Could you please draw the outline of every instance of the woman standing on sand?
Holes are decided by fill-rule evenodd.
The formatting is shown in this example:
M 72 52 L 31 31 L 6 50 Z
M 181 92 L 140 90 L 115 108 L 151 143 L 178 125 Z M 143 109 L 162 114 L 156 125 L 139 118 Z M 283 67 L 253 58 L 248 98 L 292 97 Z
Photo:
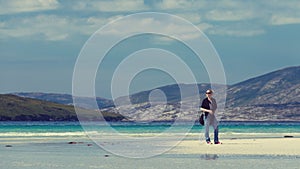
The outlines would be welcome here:
M 212 97 L 213 93 L 214 92 L 210 89 L 206 91 L 206 97 L 202 102 L 202 104 L 200 110 L 204 112 L 205 112 L 204 121 L 205 121 L 204 126 L 205 124 L 205 135 L 206 143 L 208 144 L 212 144 L 210 140 L 209 133 L 209 127 L 212 125 L 214 128 L 214 143 L 217 144 L 222 144 L 219 142 L 218 135 L 218 122 L 214 114 L 217 108 L 217 104 L 215 99 Z

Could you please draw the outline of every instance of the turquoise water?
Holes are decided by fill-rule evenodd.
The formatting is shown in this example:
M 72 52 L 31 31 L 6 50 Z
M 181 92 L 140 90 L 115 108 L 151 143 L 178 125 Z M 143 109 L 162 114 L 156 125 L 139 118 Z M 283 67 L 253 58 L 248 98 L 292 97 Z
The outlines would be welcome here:
M 79 122 L 0 122 L 0 136 L 4 133 L 65 133 L 63 132 L 70 133 L 82 132 L 84 131 Z M 219 127 L 220 133 L 300 133 L 300 122 L 222 122 Z M 144 124 L 128 123 L 122 122 L 124 123 L 111 123 L 109 127 L 103 124 L 99 123 L 88 123 L 89 131 L 104 131 L 111 126 L 117 131 L 124 133 L 159 133 L 163 132 L 172 127 L 172 123 L 164 122 L 166 123 L 160 122 Z M 192 127 L 189 132 L 192 133 L 198 133 L 204 128 L 196 123 Z M 190 125 L 186 125 L 183 123 L 174 127 L 179 131 L 182 129 L 189 129 Z

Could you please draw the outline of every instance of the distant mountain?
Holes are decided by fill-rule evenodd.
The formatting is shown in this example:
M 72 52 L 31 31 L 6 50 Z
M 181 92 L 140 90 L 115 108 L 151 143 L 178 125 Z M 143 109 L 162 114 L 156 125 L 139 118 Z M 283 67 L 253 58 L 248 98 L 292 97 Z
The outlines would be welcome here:
M 226 86 L 222 85 L 214 85 L 218 89 L 227 88 L 227 96 L 225 112 L 218 112 L 219 118 L 225 121 L 244 121 L 242 120 L 265 121 L 271 120 L 274 121 L 300 121 L 300 66 L 296 66 L 282 69 L 235 84 Z M 145 121 L 173 121 L 177 116 L 190 118 L 189 114 L 197 112 L 179 112 L 181 97 L 180 88 L 184 88 L 187 92 L 185 97 L 193 96 L 197 95 L 203 98 L 206 90 L 212 87 L 210 84 L 197 84 L 199 91 L 195 92 L 192 90 L 193 86 L 192 84 L 176 84 L 155 88 L 164 92 L 167 100 L 167 105 L 162 105 L 158 103 L 152 106 L 149 102 L 149 96 L 154 89 L 136 93 L 127 97 L 121 97 L 114 100 L 124 106 L 122 106 L 115 108 L 112 100 L 110 100 L 99 98 L 97 100 L 100 109 L 112 113 L 117 112 L 120 110 L 126 110 L 124 115 L 129 119 Z M 35 98 L 43 100 L 47 100 L 65 104 L 72 104 L 72 99 L 71 95 L 50 94 L 36 93 L 17 93 L 19 96 Z M 90 98 L 86 98 L 86 104 L 80 105 L 82 107 L 89 108 L 88 102 Z M 131 105 L 126 104 L 129 97 Z
M 21 97 L 7 94 L 8 95 L 0 95 L 0 121 L 76 121 L 78 120 L 73 106 L 60 104 L 51 102 L 34 99 Z M 102 112 L 104 119 L 100 119 L 95 115 L 96 111 L 84 109 L 79 109 L 79 111 L 83 111 L 85 114 L 82 120 L 98 120 L 119 121 L 125 118 L 118 114 L 111 112 Z
M 229 120 L 233 119 L 238 120 L 269 120 L 296 121 L 300 121 L 300 66 L 292 67 L 286 68 L 259 76 L 231 86 L 228 88 L 226 112 L 222 118 L 225 120 Z
M 208 88 L 212 88 L 210 84 L 203 83 L 205 84 L 197 84 L 197 86 L 199 91 L 194 92 L 195 85 L 191 84 L 177 84 L 169 85 L 145 91 L 139 92 L 129 96 L 130 100 L 132 104 L 137 104 L 142 103 L 149 102 L 149 96 L 152 91 L 157 90 L 157 89 L 161 91 L 165 94 L 167 101 L 169 104 L 176 103 L 182 100 L 181 96 L 180 89 L 184 89 L 186 98 L 187 97 L 192 96 L 199 95 L 199 93 L 203 94 Z M 116 101 L 122 104 L 122 100 L 123 101 L 129 98 L 125 96 L 126 97 L 120 97 L 116 99 Z M 160 99 L 158 98 L 157 98 L 158 100 Z
M 180 87 L 186 89 L 186 91 L 188 91 L 186 95 L 189 96 L 198 95 L 196 94 L 203 93 L 212 86 L 208 84 L 203 83 L 205 84 L 198 84 L 199 92 L 194 92 L 191 88 L 195 85 L 189 84 L 183 84 L 177 85 L 177 84 L 165 86 L 149 90 L 136 93 L 132 95 L 129 96 L 130 100 L 133 104 L 144 103 L 149 101 L 149 95 L 153 90 L 158 89 L 164 92 L 166 95 L 169 104 L 170 103 L 176 103 L 181 100 Z M 10 93 L 10 94 L 26 98 L 31 98 L 46 101 L 48 101 L 61 104 L 69 105 L 73 105 L 73 100 L 72 95 L 68 94 L 49 93 L 33 92 L 17 92 L 15 93 Z M 113 100 L 97 97 L 96 100 L 100 109 L 106 109 L 104 108 L 114 107 L 114 103 Z M 92 108 L 89 102 L 94 99 L 87 97 L 80 97 L 80 99 L 81 105 L 76 105 L 79 107 L 86 108 L 88 109 Z M 120 102 L 124 101 L 127 97 L 120 97 L 115 100 L 121 101 Z
M 272 72 L 258 77 L 253 78 L 231 86 L 228 88 L 227 107 L 241 106 L 257 105 L 288 104 L 295 104 L 300 103 L 300 66 L 296 67 L 291 67 Z
M 264 75 L 247 80 L 237 84 L 227 86 L 227 96 L 225 112 L 219 112 L 219 119 L 228 121 L 245 120 L 263 121 L 267 120 L 278 121 L 300 121 L 300 66 L 295 67 L 291 67 L 268 73 Z M 181 116 L 178 111 L 179 107 L 178 101 L 180 101 L 180 94 L 179 85 L 175 84 L 176 85 L 170 85 L 158 88 L 164 92 L 168 100 L 169 105 L 165 108 L 161 106 L 157 105 L 154 107 L 150 105 L 148 101 L 149 95 L 154 89 L 137 93 L 129 96 L 135 110 L 131 109 L 128 113 L 128 116 L 134 119 L 147 120 L 174 120 L 177 116 Z M 199 92 L 197 93 L 189 93 L 187 95 L 200 94 L 203 99 L 203 94 L 210 86 L 210 84 L 198 84 Z M 122 103 L 122 98 L 124 101 L 127 97 L 118 98 L 118 102 Z M 145 111 L 148 115 L 147 116 L 139 115 Z M 182 85 L 183 87 L 188 88 L 193 85 Z M 155 111 L 161 111 L 163 108 L 163 113 L 159 114 Z M 130 109 L 125 105 L 123 109 Z M 154 116 L 149 116 L 150 114 L 157 114 Z
M 11 93 L 14 95 L 21 96 L 19 97 L 31 98 L 58 103 L 68 105 L 73 105 L 73 100 L 72 95 L 66 94 L 47 93 L 30 92 L 24 93 L 26 92 L 23 92 L 19 93 Z M 107 99 L 98 97 L 97 96 L 96 100 L 100 109 L 108 107 L 112 107 L 114 105 L 112 100 Z M 87 98 L 81 97 L 81 105 L 76 105 L 83 108 L 87 108 L 87 109 L 91 108 L 90 104 L 88 103 L 93 99 L 91 98 Z
M 232 85 L 227 85 L 227 98 L 226 103 L 227 107 L 257 105 L 284 104 L 295 104 L 300 103 L 300 66 L 296 67 L 291 67 L 272 72 L 258 77 L 252 78 L 248 80 Z M 155 89 L 159 89 L 165 93 L 167 98 L 170 103 L 180 101 L 181 99 L 180 91 L 179 86 L 188 90 L 189 92 L 186 94 L 189 96 L 201 94 L 199 95 L 204 96 L 205 91 L 211 87 L 211 84 L 203 84 L 197 84 L 199 92 L 195 93 L 189 89 L 194 85 L 188 84 L 177 84 L 160 87 Z M 149 90 L 130 95 L 130 98 L 133 104 L 140 103 L 148 102 L 149 95 L 154 89 Z M 120 100 L 125 99 L 125 97 L 121 97 Z

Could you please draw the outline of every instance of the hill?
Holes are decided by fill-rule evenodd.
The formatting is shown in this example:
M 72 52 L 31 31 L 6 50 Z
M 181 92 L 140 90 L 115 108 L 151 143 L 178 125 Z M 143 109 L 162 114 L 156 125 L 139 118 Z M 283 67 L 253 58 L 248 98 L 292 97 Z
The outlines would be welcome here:
M 219 112 L 219 119 L 226 121 L 300 121 L 300 66 L 290 67 L 271 72 L 233 85 L 227 85 L 227 96 L 225 112 Z M 186 97 L 191 96 L 200 95 L 202 99 L 204 95 L 203 93 L 212 85 L 208 84 L 197 84 L 200 91 L 196 93 L 188 89 L 191 89 L 193 85 L 189 84 L 175 84 L 157 88 L 165 93 L 168 102 L 167 106 L 158 104 L 151 106 L 149 102 L 149 94 L 155 89 L 140 92 L 129 96 L 130 100 L 133 105 L 129 105 L 125 104 L 118 108 L 128 111 L 123 115 L 131 119 L 150 121 L 171 121 L 180 116 L 188 116 L 188 114 L 196 112 L 184 112 L 181 115 L 178 110 L 180 106 L 181 95 L 180 94 L 180 86 L 188 90 Z M 18 95 L 26 97 L 32 97 L 45 100 L 52 100 L 61 103 L 66 104 L 72 103 L 70 95 L 50 94 L 24 93 L 22 94 L 18 93 Z M 106 99 L 101 100 L 97 100 L 100 108 L 105 111 L 113 113 L 117 111 L 114 107 L 113 101 Z M 119 103 L 124 103 L 128 97 L 122 97 L 115 99 Z M 88 99 L 87 97 L 86 104 L 81 106 L 89 109 Z M 220 87 L 224 87 L 224 85 L 219 85 Z
M 142 103 L 149 102 L 149 96 L 152 91 L 156 89 L 157 89 L 163 92 L 165 95 L 168 103 L 170 104 L 179 102 L 182 98 L 181 97 L 180 89 L 184 89 L 185 93 L 185 97 L 199 95 L 199 93 L 204 93 L 207 89 L 211 87 L 211 85 L 209 84 L 204 83 L 202 84 L 197 84 L 199 91 L 196 92 L 193 90 L 195 86 L 192 84 L 177 84 L 169 85 L 145 91 L 139 92 L 129 96 L 130 100 L 132 104 L 137 104 Z M 122 100 L 123 101 L 129 98 L 127 97 L 120 97 L 116 99 L 117 102 L 122 104 Z M 159 100 L 159 98 L 156 99 Z
M 21 97 L 37 99 L 51 102 L 68 105 L 72 105 L 73 104 L 73 100 L 72 95 L 68 94 L 47 93 L 34 92 L 30 92 L 24 93 L 26 92 L 22 92 L 18 93 L 13 93 L 11 94 L 19 96 Z M 113 107 L 113 103 L 112 100 L 107 99 L 99 97 L 97 97 L 96 100 L 98 104 L 99 108 Z M 81 97 L 80 99 L 82 103 L 81 105 L 76 105 L 83 108 L 85 108 L 90 109 L 89 100 L 90 102 L 91 98 L 87 98 Z
M 295 67 L 290 67 L 272 72 L 232 85 L 227 85 L 227 96 L 225 112 L 219 112 L 219 119 L 226 121 L 300 121 L 300 66 Z M 140 111 L 131 111 L 123 115 L 136 119 L 141 119 L 140 117 L 142 112 L 148 113 L 148 116 L 142 116 L 142 120 L 155 120 L 150 118 L 156 118 L 156 120 L 173 120 L 178 116 L 182 116 L 178 111 L 179 107 L 178 102 L 181 98 L 179 88 L 177 84 L 173 85 L 170 85 L 158 88 L 164 92 L 168 100 L 169 105 L 165 108 L 162 106 L 157 105 L 154 107 L 149 104 L 148 97 L 152 90 L 137 93 L 129 97 L 137 110 L 142 110 Z M 202 98 L 204 91 L 210 88 L 210 84 L 198 84 L 199 93 L 189 93 L 188 95 L 200 94 Z M 159 115 L 156 111 L 160 110 L 164 110 Z M 188 88 L 192 85 L 182 85 L 186 88 Z M 149 114 L 156 114 L 150 117 Z M 125 97 L 117 99 L 126 99 Z
M 29 98 L 25 98 L 13 95 L 0 95 L 0 121 L 76 121 L 78 120 L 73 106 L 60 104 L 51 102 L 34 99 Z M 102 113 L 105 120 L 112 121 L 118 121 L 124 119 L 124 117 L 118 114 L 111 112 Z M 96 112 L 92 110 L 80 109 L 80 111 L 84 111 L 86 114 L 82 119 L 89 120 L 104 120 L 102 119 L 98 119 L 95 114 Z
M 261 105 L 280 104 L 291 104 L 289 103 L 295 104 L 300 103 L 300 66 L 296 67 L 291 67 L 279 70 L 257 77 L 253 78 L 231 86 L 228 88 L 227 107 L 238 106 Z
M 253 78 L 231 86 L 228 88 L 226 116 L 224 114 L 223 119 L 226 120 L 234 119 L 237 120 L 252 120 L 295 121 L 300 121 L 300 66 L 292 67 L 286 68 L 279 70 L 257 77 Z

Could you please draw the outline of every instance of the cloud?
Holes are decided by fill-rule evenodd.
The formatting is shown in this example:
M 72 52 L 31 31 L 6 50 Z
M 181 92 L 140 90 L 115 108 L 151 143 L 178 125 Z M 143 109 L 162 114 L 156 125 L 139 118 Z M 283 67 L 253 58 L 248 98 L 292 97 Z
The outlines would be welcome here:
M 201 24 L 197 24 L 197 26 L 201 31 L 205 32 L 209 29 L 213 28 L 213 25 L 212 25 L 208 23 L 199 23 Z
M 6 15 L 0 22 L 0 39 L 12 37 L 17 38 L 29 38 L 33 39 L 38 38 L 53 41 L 59 41 L 83 35 L 87 36 L 91 35 L 100 28 L 111 21 L 128 14 L 128 13 L 154 11 L 161 12 L 166 12 L 183 18 L 191 22 L 207 34 L 242 37 L 247 36 L 256 36 L 265 33 L 264 27 L 269 26 L 291 24 L 300 24 L 300 2 L 296 1 L 278 1 L 276 0 L 252 2 L 248 1 L 244 2 L 229 0 L 222 0 L 217 2 L 207 1 L 192 1 L 180 0 L 176 1 L 170 0 L 134 0 L 130 1 L 124 0 L 112 0 L 94 1 L 90 0 L 84 1 L 75 1 L 69 2 L 54 0 L 9 0 L 11 1 L 0 0 L 0 15 Z M 190 30 L 183 26 L 175 22 L 169 22 L 159 21 L 149 18 L 144 18 L 137 24 L 137 21 L 128 21 L 127 24 L 136 24 L 134 28 L 119 30 L 121 29 L 112 29 L 105 33 L 112 35 L 120 36 L 122 32 L 127 32 L 136 29 L 142 29 L 146 30 L 150 27 L 156 27 L 156 31 L 160 29 L 172 33 L 180 32 L 183 39 L 191 39 L 195 38 Z M 24 12 L 31 12 L 49 10 L 57 9 L 51 12 L 38 12 L 27 15 L 23 15 Z
M 19 19 L 13 19 L 5 23 L 6 26 L 1 28 L 0 30 L 0 34 L 2 38 L 5 37 L 11 37 L 15 38 L 26 37 L 37 37 L 41 36 L 45 38 L 47 40 L 53 41 L 66 39 L 67 38 L 69 34 L 67 29 L 70 28 L 69 22 L 67 18 L 59 17 L 58 17 L 54 15 L 37 15 L 39 16 Z
M 270 20 L 270 24 L 273 25 L 279 25 L 294 24 L 300 24 L 300 17 L 288 16 L 273 15 Z
M 104 17 L 86 17 L 81 18 L 56 15 L 37 15 L 32 17 L 26 16 L 28 17 L 21 17 L 15 18 L 1 22 L 0 23 L 0 38 L 22 38 L 39 39 L 43 39 L 49 41 L 59 41 L 78 36 L 79 35 L 86 35 L 90 36 L 91 35 L 100 28 L 106 24 L 110 21 L 122 16 Z
M 206 15 L 206 18 L 210 20 L 217 21 L 240 21 L 242 20 L 251 19 L 255 17 L 255 13 L 253 11 L 247 10 L 249 11 L 241 10 L 211 10 L 213 11 L 209 11 Z
M 226 35 L 240 37 L 248 37 L 260 35 L 265 33 L 266 32 L 262 29 L 252 30 L 238 30 L 222 29 L 216 29 L 209 31 L 210 34 L 221 35 Z
M 157 3 L 155 6 L 156 9 L 165 10 L 176 10 L 180 9 L 184 11 L 188 10 L 199 9 L 204 8 L 207 4 L 207 2 L 205 1 L 193 1 L 179 0 L 173 1 L 175 0 L 162 0 L 162 1 Z
M 147 6 L 144 5 L 144 1 L 142 0 L 104 0 L 102 1 L 80 1 L 74 2 L 73 6 L 72 4 L 74 10 L 94 11 L 109 12 L 133 12 L 145 10 L 147 9 Z
M 268 0 L 270 1 L 266 1 L 264 5 L 268 7 L 266 10 L 269 14 L 268 16 L 268 20 L 267 24 L 272 25 L 282 25 L 295 24 L 299 24 L 300 22 L 300 1 L 296 0 L 283 1 L 277 0 Z
M 265 30 L 261 28 L 253 28 L 244 26 L 236 25 L 233 25 L 229 26 L 216 26 L 208 30 L 209 35 L 210 34 L 217 35 L 227 36 L 244 37 L 248 37 L 260 35 L 265 33 Z
M 269 8 L 274 10 L 275 11 L 280 12 L 284 11 L 288 12 L 289 11 L 294 13 L 300 10 L 300 1 L 298 0 L 291 0 L 287 1 L 277 0 L 270 0 L 266 1 L 262 1 L 264 6 L 269 7 Z
M 0 28 L 5 27 L 7 25 L 3 22 L 0 22 Z
M 101 31 L 101 34 L 103 34 L 107 36 L 121 36 L 119 37 L 127 36 L 131 34 L 135 34 L 139 32 L 148 33 L 157 32 L 167 34 L 167 36 L 171 36 L 175 35 L 182 40 L 191 40 L 197 38 L 199 36 L 196 29 L 192 25 L 185 22 L 181 20 L 176 19 L 170 16 L 170 17 L 157 18 L 156 14 L 153 17 L 150 13 L 148 17 L 146 17 L 140 18 L 139 16 L 131 18 L 126 18 L 123 20 L 119 20 L 111 25 L 110 26 L 110 27 Z M 161 40 L 165 41 L 169 38 L 164 38 Z
M 0 14 L 10 14 L 26 12 L 31 12 L 47 10 L 51 10 L 56 9 L 60 6 L 58 1 L 56 0 L 0 0 Z
M 199 23 L 200 23 L 201 19 L 201 18 L 200 14 L 191 12 L 187 13 L 178 13 L 177 16 L 181 17 L 194 24 Z

